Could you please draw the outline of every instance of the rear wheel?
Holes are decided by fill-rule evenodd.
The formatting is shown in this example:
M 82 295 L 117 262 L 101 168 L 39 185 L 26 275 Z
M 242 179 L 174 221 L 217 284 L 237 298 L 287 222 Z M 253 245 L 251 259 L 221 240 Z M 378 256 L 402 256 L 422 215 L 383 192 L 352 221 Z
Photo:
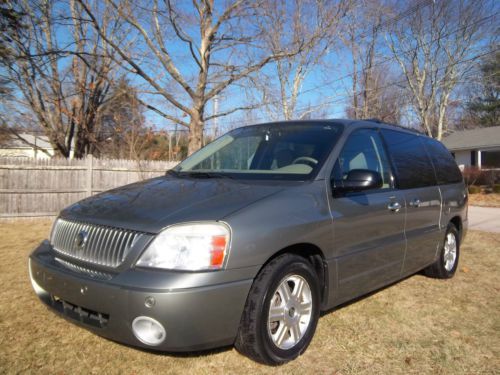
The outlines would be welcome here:
M 319 316 L 319 284 L 317 276 L 312 266 L 305 258 L 292 254 L 284 254 L 271 261 L 259 274 L 251 288 L 246 304 L 235 345 L 240 352 L 259 362 L 273 365 L 282 364 L 295 358 L 304 352 L 313 337 Z
M 426 275 L 436 278 L 445 279 L 453 277 L 458 266 L 460 242 L 459 232 L 458 231 L 454 224 L 450 223 L 447 229 L 443 245 L 439 256 L 436 262 L 424 270 Z

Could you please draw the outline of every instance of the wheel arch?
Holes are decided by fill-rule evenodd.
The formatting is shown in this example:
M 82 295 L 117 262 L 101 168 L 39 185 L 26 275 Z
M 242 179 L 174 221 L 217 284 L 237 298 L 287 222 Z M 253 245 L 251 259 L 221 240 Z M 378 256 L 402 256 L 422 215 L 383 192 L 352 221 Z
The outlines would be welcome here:
M 311 264 L 317 275 L 320 283 L 321 301 L 320 300 L 321 310 L 323 310 L 327 307 L 328 300 L 329 278 L 330 276 L 327 263 L 325 259 L 323 251 L 316 245 L 311 243 L 298 243 L 287 246 L 276 252 L 270 257 L 266 261 L 259 270 L 259 274 L 265 266 L 274 259 L 286 253 L 294 254 L 303 257 Z
M 458 216 L 454 216 L 450 221 L 457 229 L 461 240 L 463 235 L 463 225 L 461 217 L 457 215 Z

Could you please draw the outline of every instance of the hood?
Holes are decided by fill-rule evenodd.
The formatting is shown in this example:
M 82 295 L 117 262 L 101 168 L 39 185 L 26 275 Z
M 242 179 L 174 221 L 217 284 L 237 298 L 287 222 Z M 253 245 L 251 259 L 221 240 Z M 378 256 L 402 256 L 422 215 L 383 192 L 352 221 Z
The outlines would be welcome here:
M 209 220 L 220 220 L 232 213 L 261 199 L 283 190 L 283 186 L 270 185 L 248 184 L 229 179 L 215 178 L 180 178 L 172 176 L 162 176 L 117 188 L 85 199 L 70 206 L 61 212 L 61 217 L 72 220 L 76 220 L 152 233 L 157 233 L 169 225 L 182 222 Z

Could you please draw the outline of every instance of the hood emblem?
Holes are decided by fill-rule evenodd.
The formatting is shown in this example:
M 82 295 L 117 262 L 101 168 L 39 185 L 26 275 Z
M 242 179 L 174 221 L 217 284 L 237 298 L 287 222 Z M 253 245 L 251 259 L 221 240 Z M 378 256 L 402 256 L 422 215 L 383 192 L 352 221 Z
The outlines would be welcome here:
M 88 237 L 88 232 L 84 230 L 81 230 L 76 236 L 74 240 L 75 245 L 80 249 L 83 249 L 87 241 Z

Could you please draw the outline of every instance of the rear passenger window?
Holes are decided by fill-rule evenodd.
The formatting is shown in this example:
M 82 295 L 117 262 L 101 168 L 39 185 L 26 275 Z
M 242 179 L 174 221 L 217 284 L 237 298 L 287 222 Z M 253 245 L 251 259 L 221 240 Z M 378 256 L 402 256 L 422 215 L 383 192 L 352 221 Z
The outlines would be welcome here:
M 462 181 L 462 175 L 452 155 L 444 145 L 438 141 L 430 138 L 424 138 L 424 143 L 430 156 L 435 168 L 438 184 L 444 184 L 457 183 Z
M 346 141 L 334 167 L 332 174 L 332 179 L 336 186 L 340 185 L 341 181 L 345 179 L 350 171 L 356 169 L 363 169 L 377 172 L 381 175 L 383 182 L 382 188 L 388 188 L 392 187 L 392 175 L 389 162 L 380 136 L 376 130 L 370 129 L 361 129 L 353 132 Z
M 380 129 L 387 144 L 390 156 L 394 164 L 399 189 L 406 189 L 423 187 L 436 185 L 436 179 L 434 170 L 423 143 L 419 136 L 403 132 L 384 129 Z

